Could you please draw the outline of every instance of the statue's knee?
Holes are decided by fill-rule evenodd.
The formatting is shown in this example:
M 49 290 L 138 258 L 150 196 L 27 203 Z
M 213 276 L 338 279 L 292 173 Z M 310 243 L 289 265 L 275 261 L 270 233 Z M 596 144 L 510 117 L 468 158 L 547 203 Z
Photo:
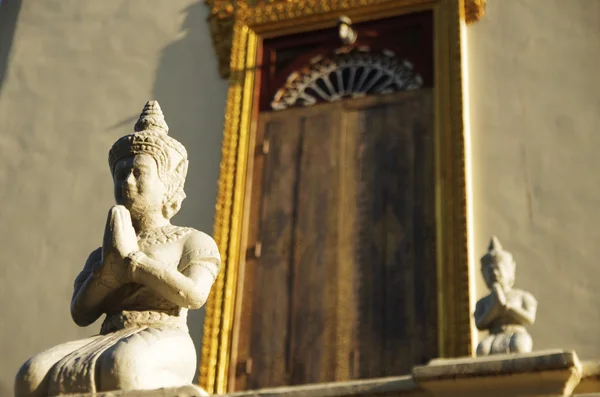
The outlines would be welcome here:
M 150 374 L 149 370 L 151 363 L 143 358 L 141 352 L 130 348 L 125 343 L 114 347 L 102 355 L 100 362 L 100 382 L 102 390 L 129 389 L 144 389 L 144 378 Z
M 512 337 L 510 341 L 510 352 L 515 353 L 527 353 L 532 351 L 532 340 L 531 336 L 527 333 L 523 332 L 518 332 L 520 333 L 515 333 Z
M 476 351 L 476 355 L 479 356 L 486 356 L 490 354 L 491 352 L 491 348 L 493 340 L 493 338 L 492 338 L 488 336 L 488 337 L 481 341 L 478 345 Z
M 15 397 L 27 397 L 44 396 L 46 395 L 45 384 L 45 379 L 47 378 L 48 366 L 38 355 L 28 360 L 22 365 L 17 374 L 15 379 L 14 390 Z

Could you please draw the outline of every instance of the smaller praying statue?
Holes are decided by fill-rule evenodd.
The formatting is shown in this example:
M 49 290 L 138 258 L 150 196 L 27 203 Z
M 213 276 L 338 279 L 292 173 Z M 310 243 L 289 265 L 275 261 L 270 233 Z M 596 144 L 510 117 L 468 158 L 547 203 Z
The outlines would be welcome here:
M 477 356 L 506 353 L 523 353 L 532 351 L 532 338 L 524 327 L 535 322 L 537 306 L 537 301 L 530 293 L 512 288 L 515 281 L 515 262 L 511 253 L 503 250 L 498 238 L 494 236 L 491 240 L 487 253 L 481 259 L 481 268 L 484 279 L 491 293 L 477 302 L 474 315 L 477 328 L 481 330 L 489 330 L 489 335 L 477 346 Z
M 132 133 L 117 140 L 109 153 L 109 166 L 113 179 L 116 204 L 109 211 L 101 247 L 92 251 L 75 281 L 70 313 L 77 326 L 88 326 L 106 314 L 99 335 L 59 345 L 33 356 L 21 368 L 16 376 L 15 397 L 42 397 L 121 390 L 144 390 L 191 385 L 196 369 L 196 353 L 186 322 L 188 310 L 200 308 L 205 302 L 220 269 L 220 256 L 215 241 L 206 234 L 191 228 L 172 225 L 169 220 L 178 212 L 185 197 L 184 186 L 188 166 L 187 153 L 183 145 L 168 135 L 168 128 L 158 102 L 152 101 L 147 103 Z

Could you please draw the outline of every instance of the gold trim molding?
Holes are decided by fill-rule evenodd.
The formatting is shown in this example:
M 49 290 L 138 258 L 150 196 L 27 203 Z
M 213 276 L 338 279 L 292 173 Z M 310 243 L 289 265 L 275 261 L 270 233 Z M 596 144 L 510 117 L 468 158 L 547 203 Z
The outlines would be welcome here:
M 234 314 L 238 307 L 239 272 L 243 270 L 246 232 L 248 225 L 247 199 L 251 193 L 252 185 L 248 180 L 252 173 L 253 157 L 250 153 L 253 147 L 258 104 L 254 88 L 257 81 L 256 64 L 262 39 L 312 31 L 335 26 L 338 17 L 345 15 L 357 23 L 427 10 L 433 11 L 434 29 L 434 64 L 436 79 L 434 90 L 436 174 L 436 205 L 439 357 L 471 356 L 476 336 L 471 318 L 473 289 L 470 217 L 468 131 L 464 116 L 468 113 L 464 95 L 463 64 L 465 60 L 465 0 L 291 0 L 286 2 L 273 2 L 252 6 L 238 4 L 235 12 L 230 63 L 231 69 L 226 111 L 214 231 L 214 236 L 221 252 L 223 265 L 206 306 L 206 310 L 199 383 L 211 394 L 221 394 L 233 391 L 229 382 L 230 366 L 235 365 L 235 333 Z
M 301 2 L 296 0 L 205 0 L 205 3 L 208 8 L 210 13 L 207 19 L 212 39 L 214 50 L 217 57 L 219 73 L 224 80 L 230 78 L 230 58 L 232 45 L 235 16 L 239 8 L 252 8 L 267 4 L 271 4 L 277 6 L 283 4 L 293 7 Z M 464 17 L 467 24 L 475 23 L 481 19 L 485 14 L 486 4 L 487 0 L 465 0 L 465 10 Z
M 475 23 L 481 19 L 485 15 L 486 3 L 487 0 L 465 0 L 465 20 L 467 24 Z

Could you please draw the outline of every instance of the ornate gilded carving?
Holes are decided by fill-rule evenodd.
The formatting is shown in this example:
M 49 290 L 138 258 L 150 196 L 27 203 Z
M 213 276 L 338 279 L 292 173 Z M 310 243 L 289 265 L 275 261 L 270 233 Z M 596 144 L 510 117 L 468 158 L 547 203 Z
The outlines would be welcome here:
M 222 78 L 225 79 L 229 77 L 230 64 L 230 56 L 232 44 L 232 37 L 234 21 L 234 15 L 232 11 L 230 12 L 224 11 L 226 12 L 212 14 L 207 18 L 212 38 L 213 45 L 218 62 L 219 73 Z
M 361 0 L 306 1 L 298 0 L 204 0 L 211 13 L 207 19 L 211 33 L 214 50 L 218 60 L 219 73 L 223 79 L 230 78 L 230 58 L 232 46 L 233 31 L 237 10 L 257 8 L 256 13 L 244 13 L 248 23 L 263 23 L 267 21 L 275 22 L 283 17 L 307 16 L 335 10 L 371 4 L 373 1 Z M 485 12 L 486 0 L 464 0 L 464 10 L 465 20 L 468 24 L 476 22 L 484 16 Z
M 462 39 L 464 32 L 460 17 L 464 15 L 463 0 L 291 0 L 287 2 L 264 3 L 253 7 L 241 2 L 230 8 L 236 14 L 230 64 L 231 68 L 216 211 L 214 235 L 222 255 L 224 268 L 217 279 L 207 306 L 199 383 L 210 393 L 222 394 L 230 391 L 229 374 L 230 361 L 235 358 L 232 348 L 233 317 L 238 281 L 238 269 L 243 260 L 243 239 L 245 227 L 246 173 L 252 166 L 252 158 L 249 154 L 252 142 L 252 116 L 256 108 L 254 90 L 258 44 L 262 38 L 305 32 L 335 26 L 336 18 L 346 15 L 357 23 L 376 18 L 395 16 L 414 11 L 433 9 L 435 14 L 434 39 L 437 43 L 435 57 L 436 82 L 435 119 L 436 156 L 437 260 L 439 338 L 440 356 L 451 357 L 471 355 L 473 347 L 473 326 L 470 314 L 472 310 L 469 292 L 471 288 L 468 219 L 470 204 L 467 187 L 468 165 L 465 150 L 469 143 L 465 140 L 463 120 Z M 218 9 L 229 9 L 222 4 L 232 4 L 222 2 Z
M 206 314 L 205 318 L 199 381 L 208 387 L 211 393 L 225 393 L 227 384 L 223 379 L 229 363 L 224 357 L 229 354 L 228 344 L 231 318 L 230 313 L 233 303 L 238 262 L 236 247 L 240 243 L 239 225 L 241 221 L 238 208 L 234 208 L 234 203 L 239 207 L 239 191 L 244 188 L 241 183 L 234 184 L 237 173 L 246 169 L 238 166 L 238 151 L 243 151 L 244 146 L 239 146 L 239 142 L 245 138 L 244 133 L 248 128 L 246 124 L 240 125 L 243 110 L 247 109 L 252 94 L 243 90 L 244 73 L 234 73 L 231 78 L 226 108 L 223 140 L 214 229 L 214 237 L 221 253 L 222 261 L 230 263 L 219 275 L 212 289 L 211 295 L 206 305 Z M 245 65 L 245 54 L 248 49 L 248 27 L 238 23 L 234 28 L 234 35 L 232 46 L 231 64 L 235 70 L 243 70 Z M 252 73 L 248 72 L 248 79 L 253 78 Z
M 486 0 L 465 0 L 465 20 L 467 24 L 470 24 L 479 21 L 485 14 Z

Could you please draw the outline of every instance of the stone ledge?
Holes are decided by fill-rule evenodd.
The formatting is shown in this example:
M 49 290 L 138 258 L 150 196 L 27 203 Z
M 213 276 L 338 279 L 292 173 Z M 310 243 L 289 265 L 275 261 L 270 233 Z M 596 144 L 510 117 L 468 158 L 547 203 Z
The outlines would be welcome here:
M 472 396 L 570 396 L 583 377 L 582 365 L 574 351 L 551 350 L 522 354 L 495 355 L 486 357 L 474 358 L 444 359 L 433 360 L 429 365 L 413 368 L 413 378 L 423 389 L 435 395 L 446 396 L 459 396 L 463 397 Z
M 415 367 L 411 375 L 362 380 L 281 387 L 231 393 L 220 397 L 430 397 L 434 396 L 453 397 L 469 397 L 562 396 L 600 397 L 600 361 L 590 361 L 581 363 L 574 351 L 551 350 L 522 354 L 498 355 L 476 358 L 440 359 L 433 360 L 427 365 Z M 184 387 L 142 391 L 127 391 L 72 395 L 67 397 L 199 397 L 209 395 L 197 386 L 190 385 Z
M 225 395 L 222 397 L 340 397 L 363 396 L 383 396 L 387 395 L 402 396 L 415 395 L 420 393 L 419 387 L 413 380 L 411 376 L 400 376 L 396 377 L 391 377 L 361 380 L 313 384 L 308 385 L 281 387 L 250 391 L 236 392 Z
M 325 383 L 297 386 L 281 387 L 231 393 L 221 397 L 339 397 L 362 396 L 376 396 L 381 397 L 389 395 L 417 396 L 419 389 L 410 376 L 393 377 L 354 381 Z M 119 391 L 90 394 L 74 394 L 63 397 L 200 397 L 209 395 L 202 389 L 195 386 L 184 386 L 186 387 L 139 391 Z
M 116 391 L 109 392 L 78 394 L 72 394 L 66 395 L 63 397 L 203 397 L 208 396 L 208 393 L 201 388 L 193 385 L 174 388 L 166 388 L 151 390 Z
M 414 378 L 424 382 L 437 379 L 475 377 L 500 376 L 530 372 L 540 372 L 558 370 L 574 367 L 581 369 L 581 364 L 575 352 L 560 350 L 547 350 L 521 354 L 502 354 L 483 357 L 469 357 L 453 359 L 436 359 L 424 366 L 415 367 L 412 373 Z

